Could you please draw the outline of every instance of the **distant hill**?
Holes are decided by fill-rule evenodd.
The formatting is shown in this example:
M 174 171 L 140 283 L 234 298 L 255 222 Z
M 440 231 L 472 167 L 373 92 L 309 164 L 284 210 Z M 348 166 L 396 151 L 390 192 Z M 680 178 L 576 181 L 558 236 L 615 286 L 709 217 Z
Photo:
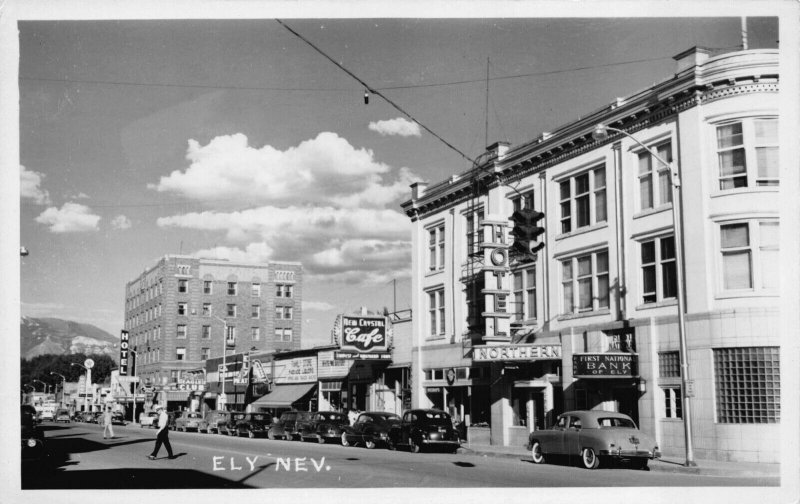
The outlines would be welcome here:
M 26 359 L 45 354 L 51 354 L 64 355 L 76 353 L 93 354 L 107 354 L 116 360 L 119 352 L 119 337 L 115 336 L 92 325 L 54 318 L 40 318 L 22 317 L 20 329 L 20 356 Z

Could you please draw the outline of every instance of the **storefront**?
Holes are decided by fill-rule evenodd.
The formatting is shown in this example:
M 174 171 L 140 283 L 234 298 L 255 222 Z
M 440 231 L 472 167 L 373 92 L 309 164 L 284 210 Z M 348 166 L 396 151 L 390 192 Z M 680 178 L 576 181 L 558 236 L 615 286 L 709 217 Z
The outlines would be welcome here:
M 639 376 L 638 367 L 638 354 L 623 352 L 606 352 L 604 353 L 578 353 L 572 355 L 573 369 L 573 377 L 577 379 L 573 384 L 575 409 L 598 409 L 623 413 L 631 417 L 639 425 L 639 405 L 640 389 L 644 389 L 644 383 Z
M 265 411 L 277 416 L 281 412 L 288 409 L 296 409 L 306 411 L 316 411 L 318 403 L 316 394 L 318 377 L 318 363 L 316 350 L 311 349 L 283 353 L 278 356 L 273 356 L 271 386 L 268 393 L 252 402 L 250 409 L 254 411 Z

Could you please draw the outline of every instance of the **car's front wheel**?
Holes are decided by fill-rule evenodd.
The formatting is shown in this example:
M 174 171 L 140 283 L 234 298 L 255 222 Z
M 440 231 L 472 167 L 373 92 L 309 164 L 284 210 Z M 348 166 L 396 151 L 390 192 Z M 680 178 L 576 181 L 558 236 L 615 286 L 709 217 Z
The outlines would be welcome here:
M 533 463 L 540 464 L 544 462 L 544 455 L 542 450 L 541 445 L 538 441 L 534 441 L 531 448 L 531 452 Z
M 374 440 L 372 439 L 368 439 L 366 440 L 365 441 L 365 447 L 368 449 L 372 449 L 376 448 L 376 444 Z
M 595 469 L 599 467 L 600 461 L 598 457 L 592 448 L 584 448 L 582 452 L 582 461 L 585 468 L 590 469 Z
M 321 444 L 325 444 L 326 441 L 324 436 L 320 434 L 319 436 L 318 434 L 318 443 Z
M 419 453 L 421 449 L 421 446 L 415 441 L 413 437 L 409 437 L 409 448 L 411 453 Z
M 350 444 L 348 440 L 347 435 L 346 433 L 342 433 L 341 438 L 341 442 L 342 446 L 346 447 L 350 446 Z

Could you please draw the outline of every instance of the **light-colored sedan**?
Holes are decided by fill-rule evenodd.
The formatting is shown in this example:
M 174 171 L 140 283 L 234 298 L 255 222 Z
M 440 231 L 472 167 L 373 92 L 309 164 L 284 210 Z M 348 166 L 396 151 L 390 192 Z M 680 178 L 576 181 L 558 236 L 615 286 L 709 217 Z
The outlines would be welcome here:
M 148 427 L 156 427 L 159 415 L 157 412 L 141 412 L 139 419 L 140 426 L 141 428 Z
M 207 430 L 208 426 L 201 413 L 197 412 L 183 411 L 179 417 L 175 419 L 175 430 L 185 432 L 189 430 L 199 431 Z
M 641 432 L 630 417 L 622 413 L 602 411 L 569 411 L 558 416 L 556 424 L 552 428 L 534 431 L 530 434 L 528 446 L 534 463 L 544 463 L 546 456 L 580 456 L 584 467 L 594 469 L 600 466 L 601 461 L 618 460 L 628 461 L 633 468 L 646 469 L 649 459 L 660 458 L 661 454 L 655 441 L 649 436 Z

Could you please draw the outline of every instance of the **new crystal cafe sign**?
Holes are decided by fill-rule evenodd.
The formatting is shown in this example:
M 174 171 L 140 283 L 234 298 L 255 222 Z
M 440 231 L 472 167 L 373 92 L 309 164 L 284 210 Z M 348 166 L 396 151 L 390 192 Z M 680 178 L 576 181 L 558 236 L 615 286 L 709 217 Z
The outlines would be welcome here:
M 632 353 L 587 353 L 585 354 L 573 354 L 573 377 L 598 378 L 619 377 L 623 378 L 638 376 L 637 363 L 637 355 Z
M 385 316 L 353 316 L 341 315 L 337 319 L 334 329 L 334 336 L 341 349 L 333 355 L 335 359 L 390 359 L 390 340 L 392 336 L 391 326 Z

